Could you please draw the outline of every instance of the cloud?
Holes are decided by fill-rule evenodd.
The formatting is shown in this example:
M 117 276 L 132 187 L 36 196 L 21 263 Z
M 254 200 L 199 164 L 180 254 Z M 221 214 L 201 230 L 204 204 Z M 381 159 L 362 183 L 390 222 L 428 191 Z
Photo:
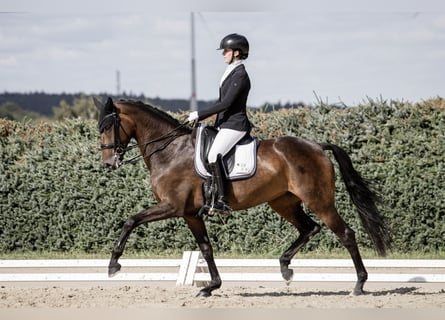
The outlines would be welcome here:
M 225 67 L 220 52 L 215 50 L 224 35 L 234 32 L 245 34 L 251 43 L 251 53 L 246 63 L 252 82 L 249 104 L 258 106 L 267 101 L 315 101 L 314 91 L 333 102 L 343 99 L 348 104 L 362 100 L 366 95 L 374 97 L 382 93 L 392 98 L 428 97 L 443 93 L 443 84 L 445 45 L 445 13 L 423 13 L 414 15 L 410 13 L 340 12 L 290 12 L 203 12 L 195 16 L 198 98 L 209 100 L 217 98 L 219 79 Z M 129 7 L 128 12 L 78 13 L 32 13 L 0 15 L 0 64 L 2 68 L 0 79 L 0 90 L 17 91 L 30 91 L 37 90 L 93 93 L 102 91 L 115 92 L 115 72 L 120 69 L 122 90 L 169 98 L 189 98 L 190 91 L 190 12 L 139 11 Z
M 16 66 L 18 65 L 18 61 L 17 61 L 16 57 L 12 56 L 1 57 L 0 55 L 0 66 L 5 67 L 9 67 Z

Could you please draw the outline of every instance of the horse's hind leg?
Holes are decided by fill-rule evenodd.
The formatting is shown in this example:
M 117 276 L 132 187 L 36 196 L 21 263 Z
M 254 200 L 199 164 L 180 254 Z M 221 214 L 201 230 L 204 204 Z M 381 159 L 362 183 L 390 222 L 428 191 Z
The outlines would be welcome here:
M 322 215 L 319 211 L 314 211 L 321 219 L 334 233 L 338 237 L 340 241 L 346 248 L 350 254 L 354 264 L 356 270 L 357 276 L 357 281 L 354 289 L 352 293 L 354 295 L 359 295 L 363 294 L 363 287 L 368 277 L 368 275 L 364 265 L 356 242 L 355 233 L 345 222 L 338 214 L 336 208 L 332 205 L 330 209 L 322 211 Z
M 300 249 L 316 234 L 320 231 L 321 227 L 306 214 L 301 206 L 301 201 L 291 194 L 287 194 L 273 201 L 269 202 L 270 207 L 298 229 L 299 233 L 299 237 L 291 245 L 282 255 L 279 260 L 282 275 L 285 280 L 289 282 L 293 276 L 293 270 L 289 268 L 291 260 L 299 249 Z

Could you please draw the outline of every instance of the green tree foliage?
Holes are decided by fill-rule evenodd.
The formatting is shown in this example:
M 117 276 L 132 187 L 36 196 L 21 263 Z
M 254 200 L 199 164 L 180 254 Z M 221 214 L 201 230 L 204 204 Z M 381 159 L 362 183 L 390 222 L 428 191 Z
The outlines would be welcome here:
M 142 162 L 111 172 L 102 169 L 98 144 L 99 137 L 96 120 L 71 119 L 54 123 L 22 123 L 0 119 L 0 250 L 5 252 L 42 250 L 61 251 L 110 252 L 127 217 L 155 204 L 148 178 L 148 172 Z M 445 131 L 445 101 L 440 98 L 415 104 L 397 101 L 370 101 L 351 108 L 337 109 L 321 104 L 315 108 L 284 109 L 270 113 L 251 112 L 250 116 L 256 127 L 254 134 L 264 139 L 285 135 L 300 136 L 311 140 L 338 144 L 348 151 L 357 170 L 374 184 L 383 199 L 380 208 L 393 234 L 394 248 L 403 251 L 443 252 L 445 248 L 445 193 L 444 179 Z M 296 231 L 265 204 L 252 209 L 236 212 L 228 217 L 213 216 L 205 219 L 216 251 L 248 253 L 257 251 L 278 254 L 285 250 L 297 236 Z M 138 227 L 131 236 L 127 247 L 129 251 L 160 251 L 197 249 L 193 237 L 181 219 L 171 219 Z M 337 170 L 337 206 L 341 215 L 355 231 L 360 247 L 372 247 L 362 227 Z M 304 250 L 340 248 L 334 235 L 325 229 L 310 241 Z
M 54 118 L 57 120 L 72 119 L 76 118 L 89 119 L 98 119 L 98 111 L 93 102 L 91 98 L 86 96 L 82 96 L 78 98 L 75 98 L 72 105 L 69 105 L 64 99 L 60 102 L 58 107 L 53 107 Z
M 42 116 L 35 112 L 28 110 L 26 110 L 22 108 L 16 104 L 12 102 L 6 102 L 0 105 L 0 118 L 2 118 L 10 120 L 20 121 L 26 118 L 29 119 L 37 119 L 42 117 Z

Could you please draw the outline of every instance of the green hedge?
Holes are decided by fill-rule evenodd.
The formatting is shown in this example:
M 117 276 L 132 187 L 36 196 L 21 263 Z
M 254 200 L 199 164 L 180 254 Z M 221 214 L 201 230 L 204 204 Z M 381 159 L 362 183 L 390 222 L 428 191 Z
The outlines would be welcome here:
M 95 121 L 77 120 L 36 124 L 0 120 L 0 210 L 0 250 L 4 252 L 23 251 L 91 252 L 96 253 L 110 252 L 127 217 L 156 203 L 151 194 L 147 171 L 142 162 L 110 172 L 101 168 L 97 129 Z M 284 135 L 296 135 L 320 142 L 330 142 L 340 145 L 349 152 L 357 170 L 374 182 L 383 199 L 381 209 L 393 234 L 394 248 L 401 251 L 419 251 L 432 252 L 445 250 L 445 203 L 444 178 L 445 132 L 445 101 L 438 98 L 417 104 L 395 101 L 369 101 L 361 105 L 344 109 L 335 109 L 322 104 L 312 109 L 304 108 L 281 110 L 270 113 L 251 112 L 250 117 L 257 127 L 253 133 L 264 139 Z M 280 253 L 296 238 L 296 231 L 265 205 L 239 212 L 227 217 L 209 217 L 206 221 L 214 247 L 220 252 L 235 252 L 244 253 L 259 252 Z M 171 219 L 138 227 L 130 239 L 126 250 L 135 251 L 149 250 L 153 252 L 190 250 L 197 248 L 193 238 L 182 219 Z M 356 232 L 360 247 L 371 247 L 370 241 L 364 232 L 341 179 L 337 178 L 337 205 L 340 213 Z M 325 229 L 306 246 L 305 250 L 336 248 L 340 245 L 331 232 Z M 175 116 L 185 120 L 185 114 Z

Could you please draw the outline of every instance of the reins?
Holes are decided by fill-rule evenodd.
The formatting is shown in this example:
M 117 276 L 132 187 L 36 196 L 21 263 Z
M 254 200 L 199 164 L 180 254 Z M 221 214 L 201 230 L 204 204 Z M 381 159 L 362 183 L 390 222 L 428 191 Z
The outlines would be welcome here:
M 139 144 L 134 144 L 129 146 L 125 146 L 120 139 L 119 130 L 121 127 L 128 138 L 128 136 L 121 124 L 119 116 L 115 111 L 105 117 L 100 123 L 99 126 L 100 130 L 103 130 L 105 126 L 105 121 L 109 119 L 109 118 L 113 118 L 114 134 L 114 143 L 108 144 L 101 144 L 100 150 L 109 149 L 114 149 L 114 153 L 117 164 L 117 168 L 125 164 L 134 163 L 142 159 L 150 158 L 155 153 L 165 149 L 168 145 L 178 137 L 185 134 L 179 134 L 176 132 L 189 124 L 187 123 L 181 124 L 175 128 L 165 134 L 161 136 L 146 142 Z M 127 160 L 123 160 L 123 157 L 126 152 L 136 148 L 140 148 L 145 146 L 144 152 L 131 158 Z M 145 151 L 146 147 L 149 145 L 166 140 L 163 144 L 148 154 L 146 156 Z
M 138 162 L 136 161 L 149 158 L 154 154 L 165 149 L 166 147 L 178 137 L 183 135 L 186 133 L 178 134 L 175 132 L 188 125 L 188 123 L 184 123 L 173 129 L 167 133 L 159 137 L 143 143 L 141 144 L 136 144 L 129 146 L 125 148 L 124 152 L 137 148 L 142 147 L 146 147 L 154 143 L 162 141 L 167 140 L 165 143 L 151 152 L 145 156 L 145 149 L 144 154 L 140 154 L 133 157 L 127 160 L 122 160 L 121 165 Z

